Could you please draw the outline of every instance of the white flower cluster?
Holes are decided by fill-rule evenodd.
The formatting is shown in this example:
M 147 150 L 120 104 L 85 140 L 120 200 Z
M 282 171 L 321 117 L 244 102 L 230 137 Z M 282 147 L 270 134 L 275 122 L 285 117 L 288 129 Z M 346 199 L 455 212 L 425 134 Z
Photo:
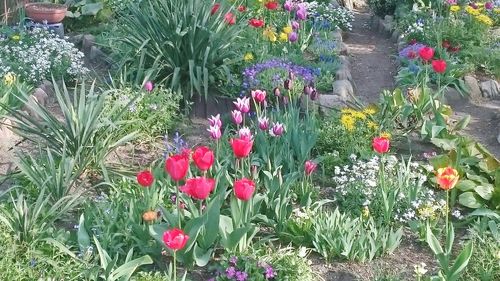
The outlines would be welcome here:
M 35 84 L 50 77 L 51 73 L 55 76 L 62 75 L 67 75 L 74 77 L 87 73 L 88 71 L 83 62 L 84 54 L 81 52 L 71 43 L 53 33 L 41 28 L 36 28 L 31 31 L 25 33 L 21 40 L 3 39 L 0 43 L 2 50 L 0 53 L 0 77 L 8 72 L 12 72 L 26 82 Z
M 316 1 L 308 3 L 308 10 L 309 14 L 313 16 L 315 24 L 320 25 L 332 25 L 327 27 L 334 29 L 335 28 L 339 28 L 343 30 L 352 30 L 352 23 L 354 20 L 354 16 L 353 12 L 349 10 L 339 6 L 332 3 L 318 3 Z
M 423 21 L 416 21 L 407 27 L 407 29 L 403 32 L 402 37 L 406 37 L 410 35 L 416 35 L 423 34 L 426 27 Z
M 379 172 L 381 165 L 380 161 L 384 161 L 385 177 L 385 182 L 391 186 L 395 186 L 399 183 L 404 183 L 397 195 L 398 203 L 396 204 L 394 221 L 405 222 L 416 219 L 431 219 L 436 218 L 445 207 L 445 201 L 441 199 L 437 199 L 434 191 L 424 186 L 427 179 L 426 174 L 434 169 L 430 165 L 423 166 L 416 162 L 401 162 L 394 156 L 390 156 L 384 159 L 376 156 L 366 161 L 357 159 L 356 155 L 350 155 L 351 165 L 339 166 L 334 167 L 334 175 L 332 179 L 335 186 L 335 201 L 342 202 L 348 201 L 350 196 L 354 196 L 357 200 L 359 209 L 363 207 L 369 207 L 375 199 L 379 185 Z M 415 196 L 414 200 L 410 202 L 412 196 Z M 358 198 L 356 194 L 362 195 Z

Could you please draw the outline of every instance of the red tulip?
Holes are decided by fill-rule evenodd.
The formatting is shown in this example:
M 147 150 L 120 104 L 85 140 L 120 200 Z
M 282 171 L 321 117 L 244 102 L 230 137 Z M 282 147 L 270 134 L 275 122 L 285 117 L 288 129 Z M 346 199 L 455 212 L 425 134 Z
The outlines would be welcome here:
M 171 156 L 166 160 L 165 167 L 166 170 L 170 176 L 174 181 L 179 181 L 185 177 L 188 171 L 189 165 L 189 159 L 186 155 L 180 154 Z
M 145 170 L 147 171 L 142 171 L 137 174 L 137 182 L 143 187 L 147 187 L 151 186 L 154 180 L 154 178 L 153 174 L 149 171 Z
M 425 47 L 419 50 L 419 56 L 425 61 L 427 61 L 433 58 L 434 54 L 434 49 L 429 47 Z
M 255 190 L 255 184 L 252 180 L 245 178 L 241 179 L 234 182 L 234 186 L 233 187 L 236 198 L 237 198 L 243 201 L 248 201 L 252 196 Z
M 312 174 L 316 169 L 317 168 L 317 164 L 314 162 L 310 160 L 306 161 L 304 166 L 305 172 L 306 175 L 308 176 Z
M 253 18 L 249 20 L 249 24 L 254 27 L 257 28 L 263 27 L 264 25 L 264 21 L 259 19 L 258 19 Z
M 240 12 L 245 12 L 246 11 L 246 7 L 242 5 L 241 5 L 236 9 Z
M 277 9 L 279 5 L 277 1 L 270 1 L 271 2 L 267 2 L 265 5 L 266 8 L 270 10 L 275 10 Z
M 227 24 L 231 25 L 234 25 L 236 21 L 236 16 L 230 12 L 229 12 L 224 16 L 224 20 Z
M 214 15 L 219 9 L 221 5 L 220 3 L 215 3 L 212 7 L 211 11 L 211 15 Z
M 187 180 L 184 186 L 180 187 L 180 191 L 184 192 L 193 198 L 200 200 L 204 200 L 208 198 L 209 194 L 214 190 L 215 186 L 215 180 L 213 179 L 202 177 L 192 178 Z
M 448 40 L 444 40 L 442 43 L 442 47 L 446 49 L 449 49 L 451 46 L 450 42 Z
M 456 170 L 451 167 L 448 167 L 444 168 L 439 168 L 436 174 L 437 180 L 437 182 L 442 189 L 445 190 L 449 190 L 453 188 L 459 180 L 459 176 L 457 170 Z
M 189 236 L 182 231 L 183 230 L 177 228 L 173 228 L 164 232 L 163 237 L 163 241 L 167 247 L 174 251 L 180 250 L 180 249 L 184 248 L 189 238 Z
M 229 141 L 232 147 L 234 155 L 238 158 L 244 158 L 248 156 L 252 150 L 253 142 L 254 141 L 249 138 L 233 138 Z
M 200 170 L 205 171 L 209 169 L 212 165 L 214 161 L 214 154 L 212 150 L 205 146 L 201 146 L 196 148 L 193 154 L 193 160 L 195 164 Z
M 387 153 L 389 149 L 390 145 L 390 141 L 388 138 L 384 137 L 375 137 L 373 140 L 372 145 L 373 149 L 377 152 L 381 154 Z
M 441 60 L 433 60 L 432 62 L 432 66 L 435 72 L 438 73 L 444 73 L 446 71 L 446 67 L 447 65 L 445 60 L 439 59 Z

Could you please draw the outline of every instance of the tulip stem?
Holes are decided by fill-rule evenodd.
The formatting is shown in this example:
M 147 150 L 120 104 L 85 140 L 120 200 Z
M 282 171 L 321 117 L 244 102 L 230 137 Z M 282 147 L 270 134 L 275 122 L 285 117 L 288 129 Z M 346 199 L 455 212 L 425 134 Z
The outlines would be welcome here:
M 173 269 L 174 281 L 177 281 L 177 276 L 176 261 L 176 250 L 174 250 L 173 253 L 173 258 L 174 262 L 173 265 Z
M 179 185 L 177 181 L 176 184 L 176 203 L 178 215 L 178 227 L 181 228 L 181 213 L 180 202 Z
M 446 194 L 446 199 L 445 216 L 445 229 L 446 237 L 448 237 L 449 225 L 448 227 L 449 219 L 448 217 L 449 213 L 449 192 L 447 189 Z

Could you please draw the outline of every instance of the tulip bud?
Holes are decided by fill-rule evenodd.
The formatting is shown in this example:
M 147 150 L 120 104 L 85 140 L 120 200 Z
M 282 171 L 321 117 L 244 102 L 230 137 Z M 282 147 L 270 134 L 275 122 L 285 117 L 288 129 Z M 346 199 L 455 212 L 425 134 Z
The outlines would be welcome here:
M 287 90 L 289 90 L 293 88 L 293 83 L 291 79 L 286 79 L 284 82 L 284 88 Z
M 280 97 L 281 95 L 280 89 L 277 87 L 275 88 L 274 88 L 273 92 L 276 97 Z

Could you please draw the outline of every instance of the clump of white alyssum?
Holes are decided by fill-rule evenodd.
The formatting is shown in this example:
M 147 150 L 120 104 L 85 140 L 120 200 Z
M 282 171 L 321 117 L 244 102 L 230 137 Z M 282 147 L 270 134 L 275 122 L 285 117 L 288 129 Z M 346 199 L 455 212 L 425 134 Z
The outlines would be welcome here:
M 3 50 L 0 53 L 0 77 L 9 72 L 15 73 L 18 78 L 23 81 L 32 84 L 36 84 L 45 79 L 50 79 L 52 75 L 56 78 L 72 78 L 80 76 L 88 72 L 88 70 L 84 65 L 84 54 L 77 49 L 73 43 L 67 41 L 67 38 L 62 38 L 52 32 L 42 28 L 35 28 L 30 31 L 25 31 L 6 37 L 0 41 L 0 48 Z
M 398 160 L 394 155 L 382 158 L 376 156 L 368 160 L 359 160 L 354 154 L 350 158 L 352 165 L 335 166 L 332 180 L 334 187 L 334 200 L 341 210 L 357 217 L 364 212 L 377 216 L 383 207 L 381 192 L 380 170 L 382 166 L 380 161 L 384 161 L 384 181 L 387 188 L 397 190 L 396 203 L 394 207 L 394 213 L 393 221 L 403 223 L 415 220 L 437 219 L 445 208 L 444 200 L 438 198 L 433 188 L 427 185 L 427 174 L 432 171 L 432 167 L 428 165 L 421 165 L 416 162 Z
M 339 6 L 333 3 L 319 3 L 314 1 L 309 3 L 308 4 L 308 12 L 313 18 L 314 23 L 317 28 L 328 29 L 335 29 L 339 28 L 343 30 L 352 30 L 352 23 L 354 20 L 354 16 L 353 12 L 345 8 Z

